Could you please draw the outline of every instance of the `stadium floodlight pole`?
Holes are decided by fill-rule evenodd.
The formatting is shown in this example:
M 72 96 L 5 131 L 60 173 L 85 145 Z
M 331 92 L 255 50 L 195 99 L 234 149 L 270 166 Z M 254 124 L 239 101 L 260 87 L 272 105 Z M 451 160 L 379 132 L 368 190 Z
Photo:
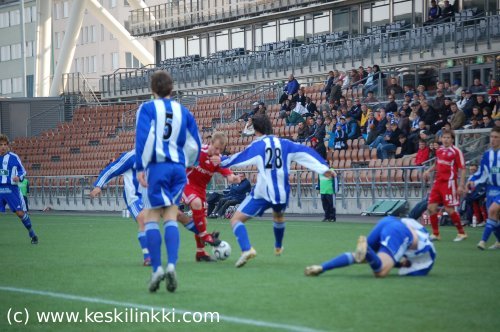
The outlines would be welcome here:
M 154 62 L 154 57 L 139 41 L 132 37 L 128 31 L 96 0 L 88 0 L 84 2 L 87 4 L 87 9 L 114 35 L 125 48 L 129 51 L 144 65 L 153 64 Z
M 87 1 L 73 1 L 72 3 L 70 16 L 67 22 L 65 34 L 59 56 L 50 90 L 50 96 L 59 96 L 62 83 L 62 73 L 69 73 L 77 42 L 77 41 L 84 16 L 84 8 Z
M 35 91 L 34 96 L 39 97 L 45 97 L 49 96 L 50 88 L 51 66 L 51 48 L 52 42 L 51 38 L 52 24 L 52 17 L 51 13 L 52 7 L 52 0 L 37 0 L 36 7 L 37 13 L 36 22 L 37 26 L 36 31 L 36 45 L 34 45 L 34 52 L 36 57 L 35 66 Z
M 23 97 L 27 97 L 26 71 L 26 43 L 25 22 L 24 0 L 20 0 L 20 10 L 21 40 L 21 49 L 23 65 L 22 82 Z

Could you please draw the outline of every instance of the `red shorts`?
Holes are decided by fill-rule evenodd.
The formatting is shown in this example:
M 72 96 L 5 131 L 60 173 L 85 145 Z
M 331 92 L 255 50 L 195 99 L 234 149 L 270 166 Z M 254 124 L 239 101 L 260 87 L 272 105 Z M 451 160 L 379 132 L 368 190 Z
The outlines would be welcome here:
M 446 207 L 452 207 L 459 206 L 460 202 L 459 197 L 457 190 L 457 185 L 456 181 L 447 181 L 445 182 L 441 181 L 439 182 L 435 182 L 431 190 L 428 201 L 429 204 L 434 204 L 443 205 Z
M 207 205 L 206 204 L 206 190 L 193 186 L 192 186 L 188 185 L 186 185 L 184 191 L 182 195 L 182 202 L 185 204 L 190 205 L 193 200 L 197 198 L 201 199 L 203 206 Z

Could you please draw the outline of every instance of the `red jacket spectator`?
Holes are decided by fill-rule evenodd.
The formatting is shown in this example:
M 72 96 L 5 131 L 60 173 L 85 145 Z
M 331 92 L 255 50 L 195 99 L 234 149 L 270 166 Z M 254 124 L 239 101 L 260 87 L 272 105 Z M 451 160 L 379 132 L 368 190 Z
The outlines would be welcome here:
M 429 159 L 430 153 L 430 148 L 426 145 L 425 141 L 419 141 L 419 148 L 416 154 L 415 161 L 415 165 L 420 166 L 426 161 Z

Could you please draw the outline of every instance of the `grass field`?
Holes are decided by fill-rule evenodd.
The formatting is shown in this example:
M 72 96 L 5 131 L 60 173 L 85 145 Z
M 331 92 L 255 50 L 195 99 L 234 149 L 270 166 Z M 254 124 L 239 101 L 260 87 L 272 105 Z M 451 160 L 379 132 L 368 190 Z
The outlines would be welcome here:
M 154 331 L 166 328 L 185 331 L 266 331 L 270 330 L 317 331 L 500 331 L 499 301 L 500 251 L 478 251 L 475 246 L 483 229 L 467 229 L 471 238 L 461 243 L 452 243 L 456 231 L 451 227 L 442 228 L 443 241 L 436 244 L 438 259 L 430 276 L 421 278 L 399 277 L 394 273 L 386 279 L 374 279 L 368 265 L 357 265 L 327 273 L 317 278 L 307 278 L 302 274 L 305 266 L 326 260 L 339 253 L 352 250 L 359 234 L 367 233 L 373 225 L 357 223 L 322 223 L 315 221 L 292 221 L 287 224 L 284 255 L 276 258 L 273 253 L 274 240 L 271 221 L 253 220 L 247 224 L 251 240 L 259 255 L 240 270 L 233 267 L 240 250 L 227 222 L 209 221 L 209 229 L 220 229 L 222 238 L 231 244 L 233 253 L 229 260 L 212 264 L 194 262 L 194 240 L 188 231 L 181 229 L 181 248 L 177 271 L 180 286 L 174 294 L 167 293 L 163 286 L 157 294 L 148 293 L 147 284 L 151 269 L 141 266 L 142 259 L 136 237 L 135 223 L 122 218 L 87 215 L 70 216 L 35 214 L 32 219 L 40 239 L 39 246 L 31 245 L 26 231 L 13 214 L 0 214 L 0 331 L 24 330 L 51 331 L 86 331 L 103 330 Z M 50 323 L 37 323 L 36 311 L 74 311 L 83 315 L 86 307 L 91 313 L 134 308 L 145 309 L 175 308 L 177 314 L 184 311 L 219 312 L 220 323 Z M 26 309 L 31 317 L 27 325 L 8 325 L 7 313 Z

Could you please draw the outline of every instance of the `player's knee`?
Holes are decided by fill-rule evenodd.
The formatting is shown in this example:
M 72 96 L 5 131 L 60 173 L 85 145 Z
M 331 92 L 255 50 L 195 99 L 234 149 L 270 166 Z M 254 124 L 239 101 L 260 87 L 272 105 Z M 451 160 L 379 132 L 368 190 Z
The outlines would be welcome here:
M 488 210 L 488 216 L 490 219 L 497 220 L 497 222 L 500 216 L 500 205 L 495 203 L 492 203 Z
M 15 214 L 21 219 L 24 217 L 25 213 L 24 211 L 16 211 Z
M 192 201 L 190 205 L 191 209 L 195 210 L 199 210 L 202 209 L 202 202 L 201 200 L 197 198 Z
M 429 205 L 428 208 L 428 210 L 430 214 L 434 214 L 437 213 L 437 206 L 433 204 L 434 205 Z

